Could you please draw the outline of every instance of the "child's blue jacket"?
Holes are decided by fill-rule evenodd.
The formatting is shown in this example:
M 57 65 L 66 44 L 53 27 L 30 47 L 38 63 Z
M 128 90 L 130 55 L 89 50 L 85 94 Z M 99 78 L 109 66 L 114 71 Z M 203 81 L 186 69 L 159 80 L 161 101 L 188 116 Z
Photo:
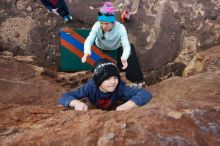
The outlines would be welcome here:
M 93 80 L 89 80 L 86 84 L 76 89 L 66 93 L 59 99 L 60 104 L 64 106 L 65 107 L 69 107 L 69 103 L 73 100 L 77 99 L 88 98 L 91 103 L 95 105 L 96 105 L 97 108 L 105 109 L 107 110 L 112 108 L 116 103 L 118 101 L 123 100 L 121 101 L 126 101 L 130 100 L 134 102 L 136 105 L 141 106 L 146 104 L 152 97 L 152 95 L 147 91 L 143 89 L 136 88 L 127 86 L 122 80 L 119 81 L 119 85 L 117 87 L 114 92 L 108 93 L 104 93 L 101 91 L 99 89 L 95 84 Z

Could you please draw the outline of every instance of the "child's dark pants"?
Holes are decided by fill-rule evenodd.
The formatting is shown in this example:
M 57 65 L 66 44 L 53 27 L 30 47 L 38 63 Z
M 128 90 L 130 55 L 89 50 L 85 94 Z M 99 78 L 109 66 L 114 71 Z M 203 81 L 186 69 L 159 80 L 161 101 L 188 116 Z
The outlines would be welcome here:
M 141 70 L 139 62 L 136 54 L 135 49 L 133 44 L 131 44 L 131 52 L 129 57 L 127 61 L 128 62 L 128 66 L 125 70 L 126 74 L 126 78 L 130 81 L 134 83 L 135 82 L 139 82 L 143 81 L 143 74 Z M 117 63 L 118 68 L 121 70 L 123 65 L 122 66 L 121 58 L 123 51 L 122 47 L 120 47 L 119 49 L 118 47 Z
M 57 12 L 62 16 L 62 17 L 67 16 L 69 15 L 69 11 L 67 5 L 64 3 L 62 7 L 58 8 Z

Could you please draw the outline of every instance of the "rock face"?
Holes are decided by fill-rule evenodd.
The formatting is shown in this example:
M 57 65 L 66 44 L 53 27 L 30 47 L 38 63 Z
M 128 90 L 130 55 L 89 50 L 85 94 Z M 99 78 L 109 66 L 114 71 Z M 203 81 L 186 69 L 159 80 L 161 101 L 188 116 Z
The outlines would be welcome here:
M 19 62 L 12 58 L 5 58 L 1 56 L 0 59 L 0 68 L 1 72 L 0 77 L 0 84 L 1 84 L 0 88 L 1 94 L 0 103 L 7 103 L 23 105 L 52 105 L 57 104 L 57 97 L 58 97 L 65 91 L 63 87 L 62 87 L 54 81 L 52 80 L 46 80 L 47 76 L 42 76 L 43 68 L 38 68 L 24 62 Z
M 87 112 L 79 112 L 71 110 L 64 110 L 56 105 L 52 107 L 35 105 L 19 106 L 14 104 L 8 103 L 1 104 L 0 114 L 5 120 L 1 120 L 0 141 L 2 145 L 71 145 L 101 146 L 118 145 L 161 145 L 166 146 L 175 145 L 186 146 L 184 145 L 194 146 L 201 145 L 214 146 L 218 146 L 220 142 L 220 91 L 220 72 L 209 72 L 200 74 L 187 78 L 174 77 L 149 87 L 153 94 L 153 100 L 148 104 L 130 111 L 118 112 L 112 111 L 90 110 Z
M 216 46 L 206 51 L 203 51 L 196 54 L 189 64 L 185 69 L 183 73 L 183 76 L 187 77 L 198 73 L 209 71 L 215 71 L 220 69 L 220 46 Z
M 4 53 L 1 55 L 0 53 L 0 95 L 1 93 L 0 103 L 6 103 L 24 105 L 37 105 L 50 106 L 57 105 L 57 101 L 58 97 L 62 95 L 65 91 L 76 87 L 84 83 L 90 78 L 92 74 L 86 72 L 72 73 L 66 74 L 68 73 L 58 73 L 50 70 L 35 66 L 30 64 L 30 58 L 25 58 L 21 59 L 18 55 L 16 58 L 12 57 L 10 53 L 8 54 Z
M 171 1 L 167 0 L 159 1 L 153 1 L 149 0 L 143 1 L 135 1 L 128 0 L 124 1 L 113 1 L 117 11 L 117 18 L 120 22 L 120 13 L 126 4 L 132 14 L 130 22 L 125 23 L 129 36 L 130 40 L 136 47 L 136 49 L 143 71 L 149 71 L 174 61 L 183 63 L 187 65 L 196 53 L 201 50 L 205 50 L 220 43 L 220 5 L 217 0 L 205 1 L 207 0 L 179 1 Z M 40 0 L 35 1 L 21 0 L 14 1 L 10 0 L 6 1 L 2 1 L 0 8 L 0 17 L 1 23 L 0 28 L 1 46 L 1 50 L 10 50 L 14 52 L 14 55 L 33 55 L 36 59 L 36 63 L 41 66 L 57 70 L 59 69 L 59 58 L 60 54 L 59 49 L 59 34 L 60 30 L 66 27 L 77 28 L 91 28 L 91 27 L 97 19 L 97 11 L 104 1 L 77 0 L 67 4 L 73 16 L 73 22 L 65 23 L 62 18 L 46 11 L 46 8 L 41 4 Z
M 163 146 L 178 145 L 183 146 L 187 145 L 192 146 L 202 145 L 213 146 L 218 146 L 220 142 L 220 75 L 219 70 L 208 71 L 185 78 L 177 77 L 173 77 L 151 86 L 147 89 L 152 92 L 153 98 L 148 104 L 131 110 L 118 112 L 114 111 L 104 111 L 96 109 L 91 109 L 87 112 L 78 112 L 71 109 L 67 110 L 58 105 L 57 101 L 59 96 L 70 89 L 68 82 L 73 85 L 71 88 L 80 84 L 73 83 L 79 78 L 78 82 L 83 83 L 84 73 L 69 74 L 50 71 L 40 67 L 30 65 L 30 58 L 17 59 L 8 53 L 4 53 L 0 58 L 0 68 L 1 72 L 0 77 L 0 115 L 2 119 L 0 122 L 0 143 L 7 146 L 18 145 L 26 146 L 27 145 L 80 145 L 90 146 L 137 145 L 159 145 Z M 210 56 L 206 53 L 204 57 Z
M 148 87 L 153 96 L 152 100 L 146 105 L 127 111 L 104 111 L 96 109 L 91 109 L 87 112 L 82 112 L 62 108 L 57 101 L 61 94 L 78 86 L 90 79 L 92 74 L 88 72 L 64 73 L 55 71 L 59 69 L 59 31 L 65 27 L 71 27 L 90 28 L 96 20 L 96 14 L 103 1 L 79 0 L 73 1 L 69 6 L 74 18 L 73 22 L 66 23 L 59 17 L 47 12 L 39 0 L 32 1 L 26 0 L 9 0 L 1 2 L 0 9 L 0 118 L 0 145 L 9 146 L 19 145 L 23 146 L 38 145 L 46 146 L 50 145 L 57 146 L 67 145 L 86 146 L 113 146 L 117 145 L 160 146 L 220 146 L 220 83 L 219 58 L 220 28 L 220 4 L 218 0 L 209 0 L 176 1 L 166 0 L 154 1 L 150 0 L 140 1 L 122 1 L 122 6 L 118 1 L 114 1 L 117 11 L 117 18 L 119 18 L 121 9 L 127 4 L 132 14 L 130 22 L 126 23 L 130 40 L 135 44 L 140 61 L 143 70 L 148 72 L 145 77 L 148 84 L 155 84 Z

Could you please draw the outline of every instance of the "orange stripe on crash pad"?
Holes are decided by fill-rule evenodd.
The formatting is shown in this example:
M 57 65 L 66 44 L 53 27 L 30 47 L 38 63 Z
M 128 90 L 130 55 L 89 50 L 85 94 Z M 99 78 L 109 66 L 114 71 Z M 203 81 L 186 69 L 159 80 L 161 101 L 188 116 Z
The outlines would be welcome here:
M 85 38 L 84 38 L 80 35 L 74 31 L 72 31 L 71 36 L 76 39 L 81 43 L 84 44 L 85 40 Z
M 94 50 L 96 50 L 96 54 L 102 57 L 101 58 L 105 58 L 113 62 L 113 63 L 117 64 L 117 61 L 114 60 L 112 57 L 110 57 L 109 55 L 107 55 L 101 52 L 101 51 L 99 51 L 97 47 L 92 46 L 92 49 L 95 52 Z M 97 49 L 97 50 L 96 49 Z
M 92 46 L 91 49 L 93 51 L 99 56 L 102 58 L 105 58 L 113 62 L 113 63 L 117 64 L 117 61 L 116 61 L 111 57 L 110 56 L 103 53 L 96 47 L 94 46 Z M 71 33 L 71 36 L 77 40 L 81 43 L 84 44 L 85 40 L 85 38 L 84 38 L 80 35 L 74 31 L 70 29 L 63 30 L 66 31 L 64 32 Z
M 62 46 L 63 46 L 73 53 L 74 54 L 76 55 L 81 59 L 83 56 L 84 55 L 83 52 L 82 52 L 72 45 L 65 40 L 63 39 L 61 39 L 61 42 Z M 89 56 L 86 61 L 86 62 L 92 66 L 94 66 L 94 62 L 95 63 Z

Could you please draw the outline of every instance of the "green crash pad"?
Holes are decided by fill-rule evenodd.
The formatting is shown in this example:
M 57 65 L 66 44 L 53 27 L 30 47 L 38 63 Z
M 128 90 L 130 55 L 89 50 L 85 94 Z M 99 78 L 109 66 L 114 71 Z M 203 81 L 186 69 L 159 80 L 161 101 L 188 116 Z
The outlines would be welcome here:
M 101 50 L 95 46 L 92 46 L 92 50 L 91 48 L 92 53 L 90 57 L 88 57 L 86 63 L 82 63 L 81 60 L 81 59 L 83 55 L 84 46 L 84 42 L 87 36 L 89 35 L 90 31 L 89 29 L 66 29 L 60 32 L 60 42 L 61 60 L 60 67 L 61 71 L 77 71 L 88 70 L 92 70 L 95 62 L 100 59 L 103 58 L 105 58 L 114 62 L 115 63 L 117 63 L 117 50 L 111 51 L 106 52 L 108 53 L 103 53 L 102 50 Z

